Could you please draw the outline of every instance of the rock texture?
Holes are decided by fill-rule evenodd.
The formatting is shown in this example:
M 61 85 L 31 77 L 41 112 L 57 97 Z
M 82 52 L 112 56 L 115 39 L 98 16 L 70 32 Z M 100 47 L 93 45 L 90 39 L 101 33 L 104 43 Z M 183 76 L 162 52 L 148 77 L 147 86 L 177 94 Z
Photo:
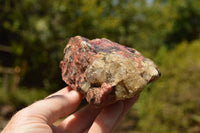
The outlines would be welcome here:
M 139 94 L 147 84 L 159 78 L 160 76 L 160 72 L 155 64 L 151 60 L 144 57 L 137 51 L 134 49 L 126 47 L 114 42 L 104 38 L 100 39 L 89 40 L 85 38 L 80 36 L 76 36 L 71 38 L 66 46 L 64 50 L 64 59 L 60 62 L 60 66 L 62 70 L 62 77 L 66 84 L 71 87 L 71 88 L 81 92 L 86 98 L 89 103 L 97 106 L 101 106 L 109 104 L 119 100 L 122 100 L 133 97 Z

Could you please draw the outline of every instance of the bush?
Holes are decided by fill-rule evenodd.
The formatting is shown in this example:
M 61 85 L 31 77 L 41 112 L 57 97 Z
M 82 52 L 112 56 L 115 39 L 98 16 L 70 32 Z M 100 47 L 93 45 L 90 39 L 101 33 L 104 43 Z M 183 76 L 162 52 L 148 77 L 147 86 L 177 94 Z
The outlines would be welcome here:
M 180 132 L 195 132 L 198 128 L 198 132 L 200 132 L 200 123 L 193 116 L 200 116 L 200 88 L 199 90 L 200 82 L 198 81 L 200 78 L 200 45 L 200 40 L 192 42 L 191 44 L 184 42 L 177 47 L 173 50 L 163 53 L 165 50 L 161 49 L 163 52 L 158 52 L 161 54 L 157 57 L 162 56 L 162 60 L 160 59 L 161 64 L 160 67 L 162 74 L 162 76 L 156 83 L 152 84 L 148 93 L 147 88 L 142 94 L 137 107 L 140 120 L 139 121 L 138 127 L 141 131 L 148 132 L 160 132 L 164 133 L 173 132 L 175 133 Z
M 142 92 L 139 100 L 131 111 L 128 115 L 136 114 L 134 117 L 127 117 L 125 121 L 129 121 L 133 118 L 135 122 L 129 130 L 132 132 L 153 133 L 177 133 L 181 132 L 194 133 L 200 132 L 200 83 L 199 81 L 200 77 L 200 43 L 200 39 L 191 43 L 184 42 L 179 45 L 174 49 L 168 52 L 164 47 L 160 49 L 159 53 L 156 58 L 160 68 L 162 75 L 160 79 L 146 88 Z M 123 122 L 121 126 L 125 126 Z M 137 114 L 135 112 L 137 109 Z

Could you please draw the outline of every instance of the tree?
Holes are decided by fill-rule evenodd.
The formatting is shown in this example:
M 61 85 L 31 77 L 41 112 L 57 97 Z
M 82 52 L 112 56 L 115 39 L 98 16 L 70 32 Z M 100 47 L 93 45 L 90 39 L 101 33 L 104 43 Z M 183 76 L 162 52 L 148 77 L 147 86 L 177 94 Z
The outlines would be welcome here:
M 178 43 L 184 41 L 192 41 L 199 38 L 200 36 L 200 8 L 199 10 L 200 1 L 198 0 L 190 0 L 180 1 L 178 0 L 175 7 L 176 8 L 176 12 L 177 14 L 175 19 L 174 20 L 173 27 L 171 31 L 167 34 L 166 39 L 166 45 L 167 43 L 169 47 L 172 47 Z

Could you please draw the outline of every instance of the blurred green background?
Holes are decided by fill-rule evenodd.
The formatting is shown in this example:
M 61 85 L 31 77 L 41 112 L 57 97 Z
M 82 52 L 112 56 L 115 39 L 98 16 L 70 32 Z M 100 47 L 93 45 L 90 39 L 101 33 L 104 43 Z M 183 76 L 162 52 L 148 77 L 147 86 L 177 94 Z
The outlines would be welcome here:
M 70 37 L 80 35 L 90 39 L 99 38 L 106 38 L 124 45 L 135 48 L 147 57 L 153 59 L 159 67 L 162 73 L 162 77 L 157 81 L 146 87 L 142 93 L 139 100 L 121 123 L 116 132 L 123 133 L 200 133 L 200 32 L 200 0 L 47 0 L 0 0 L 0 131 L 4 126 L 13 113 L 39 99 L 43 98 L 49 94 L 58 90 L 66 85 L 62 81 L 60 73 L 59 63 L 63 56 L 63 50 Z

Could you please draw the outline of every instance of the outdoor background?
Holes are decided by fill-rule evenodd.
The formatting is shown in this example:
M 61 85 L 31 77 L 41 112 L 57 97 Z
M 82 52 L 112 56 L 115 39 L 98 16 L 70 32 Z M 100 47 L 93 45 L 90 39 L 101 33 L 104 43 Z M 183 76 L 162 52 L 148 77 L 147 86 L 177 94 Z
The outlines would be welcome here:
M 120 125 L 116 132 L 119 133 L 200 133 L 200 0 L 0 0 L 0 130 L 4 127 L 8 119 L 18 110 L 26 106 L 39 99 L 46 97 L 47 95 L 60 89 L 66 85 L 61 78 L 59 64 L 63 57 L 63 50 L 70 37 L 80 35 L 90 39 L 99 38 L 106 38 L 124 45 L 135 48 L 145 56 L 154 60 L 161 70 L 162 76 L 159 80 L 146 87 L 142 93 L 139 100 L 127 115 Z

